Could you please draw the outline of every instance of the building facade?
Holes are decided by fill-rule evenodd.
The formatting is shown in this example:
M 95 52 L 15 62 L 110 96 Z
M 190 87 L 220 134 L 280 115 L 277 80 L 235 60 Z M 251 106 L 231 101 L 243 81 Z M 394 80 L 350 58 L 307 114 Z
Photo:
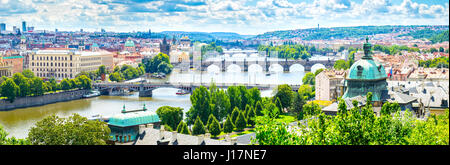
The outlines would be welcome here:
M 315 77 L 316 82 L 315 85 L 315 94 L 316 100 L 325 100 L 330 101 L 335 100 L 339 97 L 343 95 L 343 82 L 345 74 L 345 70 L 324 70 Z
M 386 72 L 382 64 L 374 60 L 371 55 L 371 45 L 368 41 L 368 38 L 366 38 L 366 42 L 363 46 L 364 51 L 364 55 L 361 59 L 357 61 L 351 66 L 349 70 L 349 74 L 346 76 L 344 86 L 346 86 L 346 90 L 342 98 L 351 98 L 359 96 L 366 96 L 369 91 L 373 94 L 372 101 L 374 102 L 374 106 L 381 106 L 382 102 L 386 101 L 388 94 L 387 83 L 386 81 L 387 77 Z
M 30 54 L 31 58 L 29 60 L 29 68 L 34 72 L 36 76 L 48 78 L 53 77 L 56 79 L 73 78 L 79 73 L 84 71 L 87 72 L 94 71 L 98 69 L 100 65 L 105 65 L 109 69 L 113 68 L 113 54 L 105 51 L 99 52 L 78 51 L 71 49 L 52 49 L 48 50 L 39 50 Z

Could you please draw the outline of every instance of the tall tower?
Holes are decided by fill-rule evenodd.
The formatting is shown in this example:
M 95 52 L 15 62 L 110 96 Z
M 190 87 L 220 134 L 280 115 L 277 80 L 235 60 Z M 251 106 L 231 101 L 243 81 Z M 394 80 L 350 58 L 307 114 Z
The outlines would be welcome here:
M 24 20 L 22 23 L 22 32 L 24 33 L 27 31 L 26 26 L 27 28 L 26 23 Z
M 23 34 L 20 38 L 21 38 L 20 43 L 20 49 L 21 51 L 25 51 L 26 49 L 26 38 Z

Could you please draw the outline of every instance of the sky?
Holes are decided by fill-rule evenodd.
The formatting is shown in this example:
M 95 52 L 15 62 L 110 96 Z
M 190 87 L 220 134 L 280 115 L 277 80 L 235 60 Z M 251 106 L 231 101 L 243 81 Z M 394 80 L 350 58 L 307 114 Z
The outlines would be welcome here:
M 36 30 L 42 30 L 77 31 L 81 29 L 85 31 L 99 31 L 103 28 L 107 31 L 121 32 L 144 31 L 152 30 L 152 32 L 171 31 L 225 32 L 235 32 L 241 34 L 255 35 L 270 31 L 312 28 L 317 26 L 324 27 L 362 26 L 375 25 L 449 25 L 449 0 L 443 0 L 162 0 L 34 0 L 0 0 L 0 23 L 6 23 L 7 30 L 12 30 L 12 26 L 22 27 L 21 22 L 26 21 L 28 26 L 34 26 Z

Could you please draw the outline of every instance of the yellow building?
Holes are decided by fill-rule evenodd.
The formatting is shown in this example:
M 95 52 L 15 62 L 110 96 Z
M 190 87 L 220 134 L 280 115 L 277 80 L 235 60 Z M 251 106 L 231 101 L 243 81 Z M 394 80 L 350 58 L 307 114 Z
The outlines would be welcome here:
M 53 77 L 56 79 L 73 78 L 79 73 L 84 71 L 88 72 L 97 70 L 100 65 L 105 65 L 107 69 L 113 68 L 113 54 L 109 52 L 103 51 L 98 51 L 94 52 L 88 51 L 79 51 L 68 49 L 52 49 L 48 50 L 39 50 L 32 53 L 29 61 L 29 65 L 30 69 L 34 72 L 36 76 L 41 77 Z
M 0 77 L 5 76 L 5 77 L 9 77 L 12 76 L 12 67 L 13 67 L 12 65 L 5 62 L 3 60 L 2 56 L 0 56 Z

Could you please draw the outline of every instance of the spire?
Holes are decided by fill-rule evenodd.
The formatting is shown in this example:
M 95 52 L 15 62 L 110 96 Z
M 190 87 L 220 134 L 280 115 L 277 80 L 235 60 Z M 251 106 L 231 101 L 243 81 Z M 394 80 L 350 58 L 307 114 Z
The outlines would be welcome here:
M 125 103 L 123 106 L 122 113 L 125 113 L 126 112 L 125 107 Z
M 364 52 L 364 56 L 361 58 L 366 59 L 372 59 L 372 56 L 370 55 L 371 51 L 371 47 L 372 47 L 370 43 L 368 42 L 369 38 L 367 37 L 366 36 L 366 41 L 363 45 Z
M 145 112 L 147 109 L 145 104 L 144 102 L 143 109 Z

